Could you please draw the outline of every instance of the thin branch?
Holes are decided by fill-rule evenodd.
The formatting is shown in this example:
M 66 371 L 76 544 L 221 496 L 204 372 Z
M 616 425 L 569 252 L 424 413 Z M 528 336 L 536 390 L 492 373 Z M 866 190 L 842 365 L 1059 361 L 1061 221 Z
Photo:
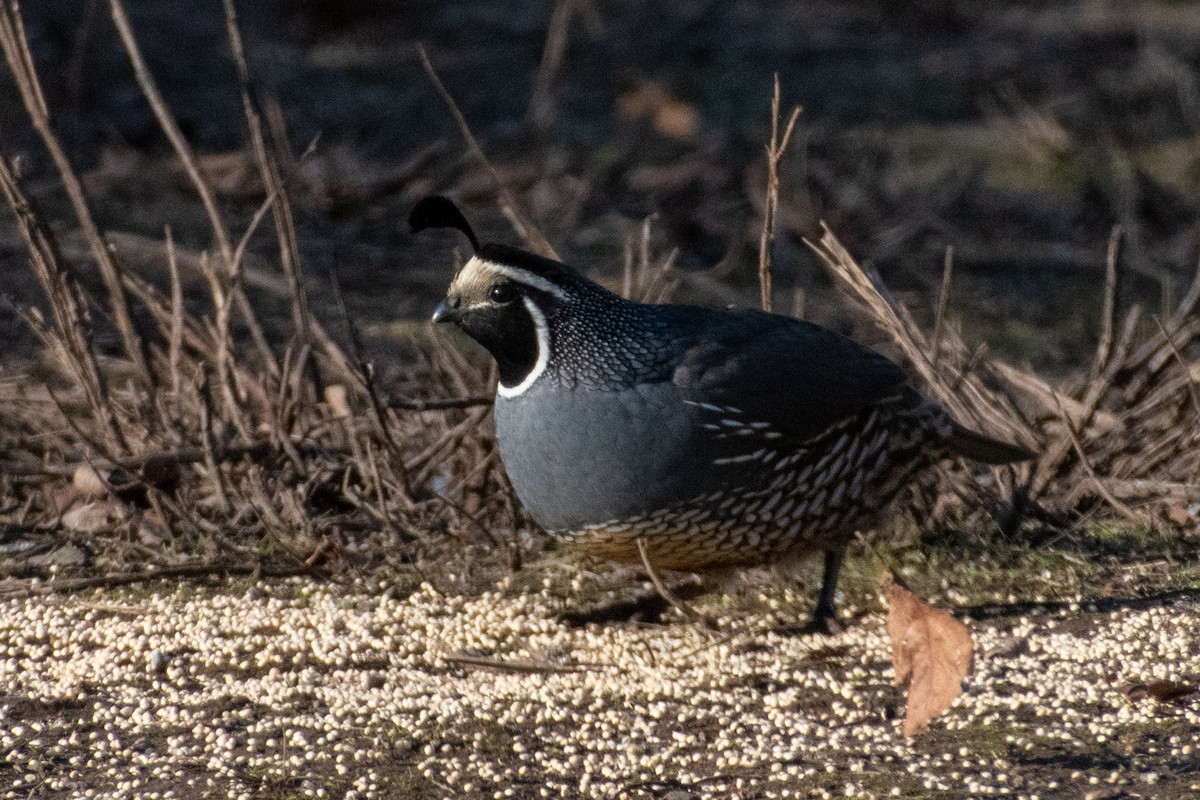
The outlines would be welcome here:
M 531 221 L 522 214 L 515 199 L 509 191 L 499 173 L 491 163 L 471 131 L 465 117 L 451 95 L 442 82 L 431 62 L 424 46 L 419 46 L 419 54 L 423 65 L 436 90 L 447 105 L 471 151 L 481 163 L 492 179 L 499 198 L 501 210 L 518 235 L 530 249 L 546 257 L 557 260 L 559 257 L 556 251 Z
M 212 437 L 212 413 L 207 373 L 202 373 L 201 382 L 198 391 L 202 401 L 200 408 L 200 430 L 203 446 L 204 460 L 217 498 L 222 509 L 226 511 L 231 510 L 233 506 L 225 487 L 223 474 L 217 456 L 217 448 Z
M 119 264 L 107 247 L 91 213 L 82 185 L 53 130 L 48 109 L 30 51 L 17 0 L 6 0 L 0 15 L 0 42 L 31 121 L 51 156 L 88 244 L 89 252 L 99 268 L 108 295 L 110 308 L 126 353 L 147 387 L 154 385 L 141 340 L 130 317 L 128 300 L 125 293 Z
M 220 215 L 213 191 L 202 175 L 192 150 L 162 96 L 145 62 L 121 0 L 109 0 L 110 12 L 133 68 L 135 77 L 157 120 L 200 198 L 209 220 L 211 230 L 226 271 L 227 287 L 263 359 L 263 365 L 273 377 L 278 377 L 278 366 L 251 306 L 241 286 L 240 266 L 235 256 L 227 228 Z M 224 286 L 220 297 L 213 298 L 219 308 L 224 302 Z
M 1187 389 L 1193 409 L 1196 413 L 1196 423 L 1200 425 L 1200 395 L 1197 391 L 1196 382 L 1188 365 L 1176 346 L 1172 337 L 1158 317 L 1154 315 L 1154 320 L 1181 369 L 1184 377 Z
M 1100 335 L 1092 367 L 1089 383 L 1102 374 L 1112 355 L 1112 349 L 1115 327 L 1116 301 L 1119 279 L 1118 260 L 1121 238 L 1121 227 L 1115 224 L 1110 234 L 1107 247 L 1105 280 Z
M 387 407 L 409 411 L 420 412 L 436 410 L 463 409 L 490 406 L 494 401 L 494 397 L 490 395 L 471 396 L 424 400 L 413 400 L 395 397 L 389 397 L 387 401 Z
M 182 416 L 182 385 L 181 364 L 184 323 L 183 290 L 171 228 L 168 225 L 165 229 L 165 237 L 170 284 L 171 316 L 168 351 L 168 360 L 174 404 L 175 419 L 177 423 Z
M 688 604 L 677 597 L 661 580 L 649 559 L 646 543 L 644 537 L 637 537 L 636 542 L 639 554 L 650 579 L 659 595 L 682 615 L 690 621 L 711 628 L 715 627 L 712 621 L 697 612 Z
M 498 659 L 479 656 L 465 655 L 456 655 L 452 656 L 442 656 L 442 660 L 449 664 L 465 667 L 486 669 L 517 674 L 545 674 L 574 673 L 587 670 L 589 666 L 579 665 L 559 665 L 548 662 L 525 659 Z
M 405 501 L 411 503 L 412 489 L 409 472 L 405 467 L 403 453 L 390 430 L 384 404 L 376 388 L 372 366 L 366 359 L 358 331 L 347 310 L 336 274 L 331 272 L 331 283 L 336 303 L 346 326 L 354 362 L 358 368 L 355 375 L 367 396 L 372 414 L 372 419 L 377 432 L 387 449 L 394 468 L 398 471 Z
M 278 375 L 278 367 L 254 314 L 241 290 L 241 265 L 235 258 L 228 231 L 217 207 L 213 191 L 201 174 L 193 152 L 161 94 L 145 62 L 121 0 L 109 0 L 110 12 L 134 71 L 135 77 L 155 116 L 201 200 L 224 267 L 224 274 L 219 276 L 216 269 L 206 270 L 217 316 L 217 379 L 221 396 L 229 417 L 234 420 L 243 436 L 248 435 L 230 377 L 230 327 L 232 303 L 238 298 L 239 306 L 263 357 L 264 365 L 274 375 Z
M 932 360 L 934 368 L 938 366 L 945 313 L 947 307 L 952 279 L 954 250 L 952 245 L 948 245 L 945 252 L 942 277 L 937 299 L 932 338 Z
M 281 264 L 290 286 L 295 335 L 306 345 L 312 344 L 312 327 L 305 289 L 299 266 L 300 259 L 293 213 L 279 165 L 280 154 L 286 146 L 286 138 L 283 131 L 272 128 L 264 131 L 257 89 L 251 78 L 233 0 L 224 0 L 227 33 L 238 74 L 243 104 L 243 112 L 251 133 L 251 139 L 262 182 L 271 198 Z M 322 395 L 319 369 L 315 362 L 308 362 L 307 369 L 317 397 Z
M 767 176 L 766 199 L 762 229 L 759 246 L 759 265 L 758 270 L 761 306 L 766 311 L 771 311 L 773 306 L 771 267 L 772 253 L 775 237 L 779 185 L 778 166 L 791 137 L 801 109 L 798 105 L 793 108 L 781 139 L 779 133 L 780 95 L 780 85 L 778 73 L 774 77 L 774 86 L 771 109 L 771 139 L 766 148 L 767 162 Z
M 1153 521 L 1146 515 L 1133 509 L 1114 495 L 1096 473 L 1082 445 L 1067 413 L 1060 403 L 1059 408 L 1060 419 L 1084 471 L 1103 498 L 1115 509 L 1132 521 L 1149 527 L 1153 525 Z
M 263 578 L 281 578 L 312 574 L 314 570 L 310 567 L 303 568 L 277 569 L 264 568 L 261 564 L 244 565 L 196 564 L 153 566 L 145 572 L 111 574 L 71 579 L 52 579 L 38 584 L 0 591 L 0 599 L 13 599 L 66 593 L 96 588 L 114 588 L 153 581 L 191 579 L 220 576 L 251 575 Z
M 51 233 L 41 222 L 29 199 L 24 193 L 8 161 L 0 156 L 0 189 L 15 215 L 30 258 L 30 263 L 45 293 L 54 318 L 54 350 L 60 355 L 64 367 L 83 389 L 94 417 L 110 447 L 117 451 L 128 452 L 128 446 L 106 388 L 104 377 L 84 327 L 79 303 L 66 274 L 62 270 L 57 248 Z
M 547 24 L 547 32 L 541 60 L 535 77 L 527 114 L 527 122 L 536 133 L 545 133 L 552 127 L 556 117 L 555 98 L 555 89 L 568 46 L 571 22 L 583 4 L 583 0 L 558 0 Z
M 445 433 L 435 442 L 412 458 L 405 461 L 403 465 L 410 475 L 415 475 L 412 479 L 414 485 L 422 485 L 428 478 L 439 455 L 445 450 L 454 448 L 469 431 L 476 429 L 491 411 L 491 407 L 481 407 L 469 412 L 463 420 Z

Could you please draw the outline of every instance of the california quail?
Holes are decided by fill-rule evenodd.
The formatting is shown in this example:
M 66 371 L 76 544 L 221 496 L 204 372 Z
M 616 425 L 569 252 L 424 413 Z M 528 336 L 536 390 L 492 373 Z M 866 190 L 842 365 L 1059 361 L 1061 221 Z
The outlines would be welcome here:
M 500 368 L 494 419 L 501 456 L 517 494 L 534 519 L 548 531 L 602 557 L 623 562 L 640 561 L 639 538 L 654 566 L 701 573 L 771 563 L 823 550 L 826 570 L 812 625 L 821 630 L 833 622 L 835 588 L 843 554 L 855 531 L 870 527 L 906 483 L 940 458 L 959 455 L 994 465 L 1028 458 L 1026 451 L 973 432 L 954 421 L 942 405 L 910 388 L 902 369 L 883 356 L 816 324 L 759 311 L 636 303 L 608 291 L 561 263 L 499 244 L 479 245 L 466 220 L 448 199 L 432 196 L 415 206 L 408 221 L 415 232 L 429 227 L 455 227 L 467 235 L 476 251 L 453 280 L 432 320 L 454 323 L 489 351 Z

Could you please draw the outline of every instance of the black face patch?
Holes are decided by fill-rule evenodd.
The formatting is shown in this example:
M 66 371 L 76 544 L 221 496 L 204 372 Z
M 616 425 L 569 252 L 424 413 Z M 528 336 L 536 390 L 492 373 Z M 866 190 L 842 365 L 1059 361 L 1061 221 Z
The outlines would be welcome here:
M 459 326 L 470 336 L 486 348 L 497 362 L 501 384 L 507 387 L 518 386 L 531 372 L 537 363 L 539 352 L 537 328 L 529 310 L 521 300 L 500 305 L 490 304 L 465 311 L 458 320 Z

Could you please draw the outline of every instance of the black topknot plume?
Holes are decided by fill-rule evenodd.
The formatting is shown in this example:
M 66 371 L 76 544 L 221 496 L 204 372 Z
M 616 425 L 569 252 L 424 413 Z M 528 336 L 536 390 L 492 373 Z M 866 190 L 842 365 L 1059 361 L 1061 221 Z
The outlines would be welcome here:
M 474 252 L 479 252 L 480 244 L 472 228 L 458 207 L 449 199 L 443 196 L 431 195 L 420 200 L 412 209 L 408 217 L 408 223 L 412 232 L 416 233 L 429 228 L 451 228 L 459 230 L 467 237 Z

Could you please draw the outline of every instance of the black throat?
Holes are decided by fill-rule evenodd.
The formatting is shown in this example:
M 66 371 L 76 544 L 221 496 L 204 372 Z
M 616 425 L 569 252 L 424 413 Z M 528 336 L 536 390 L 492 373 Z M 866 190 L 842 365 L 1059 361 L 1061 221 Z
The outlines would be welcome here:
M 498 364 L 500 385 L 510 388 L 520 385 L 535 368 L 539 355 L 538 329 L 530 311 L 522 302 L 515 302 L 508 306 L 485 309 L 472 313 L 461 320 L 460 325 L 465 332 L 488 350 Z

